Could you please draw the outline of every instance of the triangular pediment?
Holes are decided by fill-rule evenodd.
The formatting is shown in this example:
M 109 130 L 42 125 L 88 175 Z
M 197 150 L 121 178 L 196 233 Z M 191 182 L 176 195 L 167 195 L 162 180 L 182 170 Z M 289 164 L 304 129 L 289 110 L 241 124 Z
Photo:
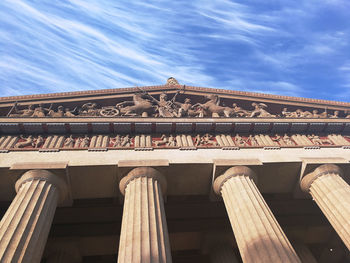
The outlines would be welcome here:
M 176 84 L 172 85 L 167 85 L 88 91 L 7 97 L 0 98 L 0 116 L 5 117 L 102 117 L 201 117 L 207 118 L 216 117 L 232 117 L 253 118 L 257 117 L 280 118 L 347 118 L 350 103 L 320 100 L 283 96 L 237 91 L 196 87 Z M 38 113 L 34 111 L 43 111 Z
M 55 151 L 62 149 L 76 150 L 81 149 L 97 150 L 120 149 L 150 150 L 168 148 L 192 149 L 202 148 L 219 148 L 233 150 L 244 148 L 264 147 L 270 149 L 297 147 L 315 148 L 324 147 L 350 147 L 350 117 L 348 113 L 350 103 L 310 99 L 228 90 L 204 88 L 169 83 L 165 85 L 90 91 L 35 95 L 0 98 L 0 152 L 24 150 Z

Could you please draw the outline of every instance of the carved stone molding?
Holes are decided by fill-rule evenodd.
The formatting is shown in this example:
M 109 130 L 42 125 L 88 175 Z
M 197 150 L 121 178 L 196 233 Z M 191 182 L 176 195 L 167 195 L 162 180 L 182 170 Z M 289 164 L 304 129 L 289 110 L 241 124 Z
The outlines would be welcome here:
M 307 134 L 237 134 L 211 134 L 207 133 L 201 134 L 172 133 L 163 135 L 139 134 L 134 135 L 124 134 L 76 134 L 64 135 L 60 134 L 52 135 L 6 135 L 0 136 L 0 152 L 17 151 L 30 151 L 37 150 L 41 152 L 53 152 L 61 150 L 87 150 L 91 151 L 132 149 L 137 150 L 170 149 L 193 150 L 210 148 L 228 150 L 236 150 L 242 148 L 262 148 L 268 150 L 276 150 L 282 148 L 292 148 L 297 147 L 307 149 L 319 149 L 322 147 L 341 147 L 345 148 L 350 146 L 350 137 L 338 134 L 323 135 Z

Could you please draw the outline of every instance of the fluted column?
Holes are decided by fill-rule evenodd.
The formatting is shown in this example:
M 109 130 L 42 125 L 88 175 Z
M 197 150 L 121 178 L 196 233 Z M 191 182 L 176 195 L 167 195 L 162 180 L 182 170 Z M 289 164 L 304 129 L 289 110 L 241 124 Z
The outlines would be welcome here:
M 320 208 L 349 250 L 350 250 L 350 187 L 342 178 L 343 174 L 342 170 L 337 165 L 331 164 L 324 164 L 317 168 L 311 173 L 302 178 L 301 183 L 301 187 L 303 191 L 310 193 L 314 200 Z
M 232 247 L 227 244 L 223 244 L 217 246 L 212 249 L 211 249 L 210 253 L 211 263 L 238 263 L 238 261 Z
M 17 194 L 0 223 L 0 262 L 9 263 L 11 262 L 32 263 L 40 262 L 52 222 L 57 204 L 66 197 L 68 189 L 66 183 L 51 172 L 44 170 L 30 170 L 23 174 L 21 178 L 16 183 L 16 188 Z
M 119 246 L 118 263 L 171 263 L 171 256 L 170 247 L 164 207 L 163 195 L 166 191 L 166 181 L 163 175 L 159 173 L 156 169 L 149 167 L 140 167 L 134 169 L 125 177 L 120 181 L 120 191 L 125 196 L 121 232 Z
M 273 262 L 301 262 L 284 233 L 261 195 L 254 182 L 257 178 L 253 171 L 249 168 L 244 166 L 237 166 L 229 169 L 222 175 L 217 178 L 214 183 L 214 191 L 223 197 L 224 202 L 233 230 L 242 259 L 244 263 L 257 262 L 264 262 L 268 263 Z

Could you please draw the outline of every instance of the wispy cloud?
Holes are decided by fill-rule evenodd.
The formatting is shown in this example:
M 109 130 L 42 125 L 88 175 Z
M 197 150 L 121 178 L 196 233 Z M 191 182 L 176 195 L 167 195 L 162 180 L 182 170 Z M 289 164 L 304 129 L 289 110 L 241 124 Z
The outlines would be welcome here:
M 129 86 L 162 84 L 170 76 L 175 76 L 182 84 L 246 90 L 297 96 L 328 96 L 321 92 L 314 92 L 320 83 L 326 87 L 344 84 L 340 74 L 337 80 L 331 77 L 349 58 L 350 25 L 347 21 L 345 11 L 348 5 L 347 1 L 324 1 L 308 0 L 285 3 L 276 1 L 275 5 L 253 1 L 231 1 L 227 0 L 211 1 L 148 1 L 66 0 L 53 2 L 21 0 L 5 0 L 0 3 L 0 87 L 1 95 L 12 95 L 75 90 L 115 88 Z

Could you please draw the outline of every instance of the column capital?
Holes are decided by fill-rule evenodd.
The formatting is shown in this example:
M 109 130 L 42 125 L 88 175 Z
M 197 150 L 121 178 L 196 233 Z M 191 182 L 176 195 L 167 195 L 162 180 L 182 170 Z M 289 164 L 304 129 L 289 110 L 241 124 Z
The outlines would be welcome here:
M 138 167 L 133 169 L 127 174 L 128 175 L 121 179 L 119 186 L 120 191 L 124 196 L 125 194 L 125 190 L 128 184 L 133 180 L 137 178 L 144 177 L 152 178 L 160 183 L 162 192 L 164 194 L 166 193 L 167 185 L 167 183 L 165 177 L 157 170 L 151 167 Z
M 22 185 L 29 181 L 36 180 L 46 181 L 51 184 L 55 186 L 58 189 L 59 193 L 59 202 L 57 203 L 60 203 L 67 198 L 68 194 L 68 187 L 65 181 L 53 173 L 47 170 L 30 170 L 26 172 L 17 180 L 17 181 L 15 185 L 16 192 L 18 192 Z
M 334 164 L 325 164 L 318 166 L 314 171 L 308 174 L 301 179 L 300 184 L 301 188 L 303 191 L 308 193 L 311 186 L 314 181 L 320 177 L 327 174 L 339 175 L 339 176 L 343 177 L 343 173 L 342 169 L 338 166 Z
M 236 176 L 241 176 L 243 175 L 253 179 L 254 182 L 257 182 L 257 177 L 254 171 L 248 167 L 246 166 L 234 166 L 225 171 L 225 173 L 216 178 L 213 185 L 213 188 L 216 194 L 221 195 L 221 190 L 226 181 Z

